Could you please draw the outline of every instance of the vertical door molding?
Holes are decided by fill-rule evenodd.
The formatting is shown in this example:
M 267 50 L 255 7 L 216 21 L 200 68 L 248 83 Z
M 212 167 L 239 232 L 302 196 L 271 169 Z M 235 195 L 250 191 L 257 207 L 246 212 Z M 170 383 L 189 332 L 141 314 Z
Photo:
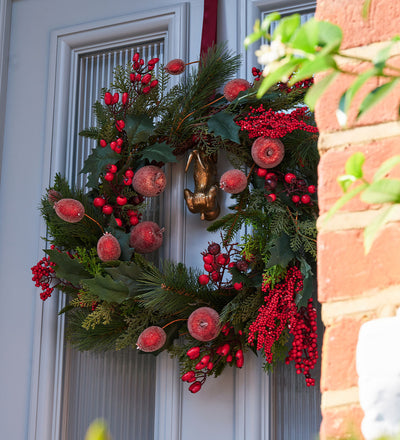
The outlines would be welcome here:
M 73 139 L 71 127 L 75 124 L 74 92 L 78 79 L 78 59 L 80 55 L 93 51 L 126 45 L 133 45 L 140 41 L 164 38 L 168 58 L 172 55 L 183 57 L 186 53 L 188 5 L 185 3 L 178 5 L 116 18 L 74 26 L 52 32 L 50 36 L 50 46 L 48 88 L 46 109 L 45 144 L 43 160 L 42 194 L 59 171 L 69 179 L 72 172 L 72 161 Z M 57 313 L 65 300 L 61 294 L 59 300 L 43 304 L 39 297 L 35 302 L 35 309 L 28 432 L 28 440 L 53 440 L 59 438 L 62 395 L 64 339 L 64 317 L 58 317 Z M 156 410 L 167 412 L 170 420 L 174 417 L 179 421 L 179 389 L 169 391 L 177 394 L 175 400 L 170 397 L 156 406 Z M 160 371 L 159 376 L 170 374 L 165 380 L 161 378 L 157 387 L 158 393 L 164 394 L 172 376 L 176 377 L 176 371 L 170 372 Z M 8 38 L 3 37 L 5 30 L 0 26 L 0 51 L 8 46 Z M 0 10 L 8 11 L 11 0 L 0 0 Z M 170 258 L 180 257 L 179 252 L 170 245 Z M 175 233 L 173 240 L 182 240 L 183 228 Z M 38 235 L 46 236 L 46 228 L 43 221 Z M 4 60 L 0 66 L 1 85 L 3 81 Z M 39 246 L 38 256 L 43 254 Z M 180 212 L 177 205 L 174 213 Z
M 0 104 L 0 134 L 1 132 L 0 140 L 0 178 L 1 176 L 2 157 L 4 138 L 4 127 L 6 108 L 7 81 L 9 57 L 9 50 L 11 26 L 11 18 L 12 0 L 0 0 Z

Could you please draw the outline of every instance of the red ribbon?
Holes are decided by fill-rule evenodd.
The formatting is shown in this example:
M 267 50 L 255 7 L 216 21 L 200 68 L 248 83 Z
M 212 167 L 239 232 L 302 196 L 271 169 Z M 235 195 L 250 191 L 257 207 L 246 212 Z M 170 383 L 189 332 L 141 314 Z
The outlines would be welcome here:
M 203 25 L 202 32 L 201 49 L 200 54 L 201 56 L 208 51 L 209 47 L 215 44 L 217 40 L 217 20 L 218 4 L 218 0 L 204 0 L 204 6 Z

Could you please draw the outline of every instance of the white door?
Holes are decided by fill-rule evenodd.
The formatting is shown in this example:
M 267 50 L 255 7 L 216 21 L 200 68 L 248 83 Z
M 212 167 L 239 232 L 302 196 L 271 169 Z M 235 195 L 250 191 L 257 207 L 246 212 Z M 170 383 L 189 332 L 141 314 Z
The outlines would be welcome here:
M 40 238 L 46 233 L 38 211 L 40 197 L 56 172 L 61 171 L 73 178 L 79 158 L 73 129 L 82 108 L 78 99 L 80 64 L 87 54 L 150 41 L 163 40 L 165 59 L 180 57 L 192 61 L 198 59 L 204 0 L 151 0 L 147 2 L 135 0 L 70 0 L 63 2 L 56 0 L 3 0 L 0 4 L 4 13 L 0 37 L 6 49 L 9 34 L 8 77 L 5 90 L 7 94 L 0 104 L 4 118 L 4 130 L 0 193 L 0 276 L 1 282 L 0 338 L 3 355 L 0 364 L 0 439 L 77 440 L 89 419 L 97 415 L 105 415 L 116 439 L 190 440 L 222 438 L 236 440 L 253 439 L 272 440 L 270 414 L 275 414 L 270 381 L 260 368 L 261 362 L 250 354 L 242 371 L 227 370 L 220 378 L 208 381 L 206 388 L 193 396 L 180 383 L 176 364 L 165 355 L 143 366 L 143 376 L 132 357 L 119 354 L 104 361 L 90 355 L 80 355 L 65 349 L 63 320 L 56 316 L 61 303 L 53 299 L 42 303 L 32 282 L 29 269 L 42 255 L 41 249 L 45 247 Z M 185 211 L 181 191 L 186 187 L 182 164 L 178 164 L 171 176 L 171 189 L 162 215 L 170 234 L 166 244 L 167 256 L 193 265 L 198 264 L 200 252 L 211 239 L 198 217 Z M 227 41 L 231 50 L 243 52 L 242 40 L 263 10 L 258 0 L 219 0 L 219 41 Z M 90 374 L 83 366 L 91 362 L 100 367 L 92 375 L 103 388 L 84 389 Z M 252 56 L 244 54 L 244 64 L 240 72 L 241 77 L 249 76 Z M 136 390 L 140 387 L 141 408 L 136 408 L 138 400 L 130 400 L 129 386 Z M 317 429 L 319 413 L 305 432 L 305 440 Z M 128 367 L 136 370 L 136 379 L 130 377 Z M 138 412 L 144 416 L 137 422 L 131 420 Z M 6 81 L 7 75 L 0 69 L 0 79 Z M 122 399 L 118 389 L 128 390 Z M 121 379 L 110 377 L 110 369 Z M 6 17 L 11 17 L 9 33 Z M 315 413 L 316 405 L 309 406 Z

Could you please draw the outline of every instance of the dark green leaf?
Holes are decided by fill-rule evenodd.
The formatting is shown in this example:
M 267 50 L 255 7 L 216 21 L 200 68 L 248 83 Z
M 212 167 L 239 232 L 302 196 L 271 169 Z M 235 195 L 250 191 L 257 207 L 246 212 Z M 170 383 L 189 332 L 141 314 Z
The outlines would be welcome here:
M 140 115 L 130 115 L 126 118 L 125 129 L 130 143 L 133 144 L 143 142 L 145 142 L 148 138 L 153 132 L 154 128 L 152 120 L 146 115 L 142 114 Z
M 400 78 L 396 78 L 376 88 L 369 93 L 364 99 L 360 105 L 358 113 L 357 118 L 359 118 L 374 106 L 386 96 L 399 82 Z
M 108 147 L 103 148 L 99 147 L 93 149 L 92 152 L 85 161 L 84 166 L 80 172 L 81 173 L 89 173 L 87 187 L 92 188 L 96 187 L 98 183 L 100 174 L 104 171 L 106 165 L 110 164 L 114 164 L 120 159 L 120 155 L 119 155 L 113 151 Z
M 372 204 L 393 203 L 400 203 L 400 180 L 396 179 L 385 179 L 372 182 L 369 186 L 363 193 L 360 197 L 364 202 Z
M 121 253 L 120 260 L 123 261 L 129 261 L 134 251 L 129 245 L 130 233 L 126 233 L 122 230 L 117 227 L 109 227 L 108 230 L 118 241 L 120 245 L 121 249 Z
M 354 154 L 346 161 L 345 168 L 346 173 L 353 176 L 357 179 L 359 179 L 363 177 L 363 172 L 362 167 L 365 161 L 365 156 L 362 152 L 358 152 Z
M 69 304 L 67 305 L 61 309 L 58 313 L 58 315 L 61 315 L 68 312 L 69 311 L 75 309 L 75 306 Z
M 400 155 L 396 155 L 383 162 L 379 168 L 376 172 L 373 178 L 373 182 L 381 179 L 386 176 L 387 173 L 391 171 L 393 167 L 400 163 Z
M 297 294 L 296 299 L 296 304 L 299 308 L 307 306 L 308 299 L 311 298 L 316 288 L 314 275 L 312 271 L 311 267 L 304 258 L 301 258 L 301 262 L 300 269 L 303 276 L 303 287 L 302 291 Z
M 92 294 L 96 296 L 100 299 L 111 303 L 115 302 L 119 304 L 129 298 L 129 290 L 127 286 L 121 281 L 114 281 L 109 275 L 103 276 L 96 274 L 95 278 L 91 279 L 85 280 L 83 282 L 84 287 Z
M 91 276 L 83 267 L 78 260 L 70 257 L 65 253 L 54 250 L 44 250 L 49 256 L 51 261 L 56 264 L 55 269 L 57 277 L 68 281 L 74 285 L 80 285 L 82 280 L 87 278 L 91 278 Z
M 317 82 L 309 89 L 305 97 L 305 102 L 311 110 L 314 110 L 316 103 L 321 96 L 325 90 L 336 78 L 340 72 L 332 71 Z
M 369 185 L 368 183 L 364 183 L 360 185 L 347 192 L 339 199 L 336 202 L 328 212 L 324 220 L 324 222 L 328 221 L 332 216 L 335 213 L 349 201 L 361 192 L 365 190 Z
M 233 114 L 225 112 L 219 112 L 214 115 L 209 119 L 208 124 L 209 131 L 214 132 L 216 136 L 219 136 L 223 139 L 227 139 L 240 144 L 239 133 L 239 126 L 235 123 Z
M 299 14 L 292 14 L 282 19 L 274 31 L 273 36 L 273 40 L 278 39 L 283 43 L 285 43 L 289 41 L 294 33 L 300 26 L 301 19 Z
M 328 70 L 332 68 L 337 68 L 336 63 L 331 55 L 327 55 L 325 56 L 318 56 L 314 59 L 309 61 L 308 60 L 303 62 L 301 67 L 293 76 L 289 82 L 289 85 L 292 85 L 297 82 L 311 77 L 316 73 Z
M 386 224 L 390 217 L 390 214 L 394 206 L 395 205 L 389 205 L 382 210 L 367 226 L 364 230 L 364 243 L 365 253 L 367 254 L 370 250 L 374 241 L 382 227 Z
M 145 148 L 141 153 L 143 159 L 147 159 L 151 162 L 152 161 L 167 163 L 172 162 L 177 162 L 177 158 L 173 153 L 173 148 L 169 145 L 164 142 L 162 143 L 156 143 L 152 145 Z
M 123 283 L 128 289 L 130 296 L 134 296 L 141 292 L 138 285 L 137 280 L 143 273 L 142 269 L 137 264 L 133 263 L 129 263 L 123 262 L 118 267 L 108 268 L 107 267 L 106 271 L 115 281 L 119 281 Z
M 296 256 L 291 249 L 290 244 L 290 238 L 286 233 L 282 233 L 279 237 L 273 240 L 271 249 L 270 250 L 270 258 L 267 265 L 267 268 L 277 265 L 282 267 L 286 267 L 291 260 Z

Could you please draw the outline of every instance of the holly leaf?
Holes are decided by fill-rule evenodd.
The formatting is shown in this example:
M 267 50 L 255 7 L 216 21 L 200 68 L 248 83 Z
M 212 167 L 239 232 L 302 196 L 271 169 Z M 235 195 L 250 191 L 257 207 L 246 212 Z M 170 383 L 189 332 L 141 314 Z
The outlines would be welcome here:
M 114 302 L 120 304 L 129 298 L 129 289 L 123 282 L 119 281 L 114 281 L 110 275 L 103 276 L 98 274 L 96 274 L 94 278 L 85 280 L 83 280 L 83 284 L 86 289 L 92 294 L 96 296 L 100 299 L 111 303 Z
M 303 276 L 303 289 L 297 295 L 295 299 L 296 304 L 298 308 L 307 306 L 308 300 L 313 295 L 315 288 L 315 282 L 314 275 L 312 271 L 311 267 L 304 258 L 299 259 L 301 262 L 300 269 Z
M 239 134 L 240 127 L 235 123 L 233 114 L 225 112 L 219 112 L 214 115 L 209 119 L 208 123 L 208 127 L 210 132 L 214 132 L 216 136 L 219 136 L 223 139 L 227 139 L 239 144 L 240 143 Z
M 127 116 L 124 130 L 127 134 L 129 142 L 132 144 L 140 143 L 141 142 L 145 142 L 148 138 L 153 132 L 154 126 L 151 118 L 146 115 L 142 114 L 140 115 L 131 115 Z
M 92 150 L 92 152 L 85 161 L 84 166 L 80 172 L 80 174 L 89 173 L 88 180 L 86 186 L 90 188 L 93 188 L 97 186 L 100 174 L 103 172 L 106 165 L 111 164 L 115 164 L 120 158 L 120 156 L 109 148 L 98 147 Z
M 74 285 L 80 285 L 84 279 L 91 278 L 91 275 L 82 266 L 77 259 L 72 258 L 65 253 L 54 250 L 45 250 L 43 251 L 49 255 L 51 261 L 57 265 L 54 267 L 57 277 L 68 281 Z
M 130 296 L 134 296 L 140 293 L 139 288 L 137 281 L 136 281 L 143 272 L 141 268 L 135 263 L 131 263 L 123 262 L 118 267 L 114 267 L 105 269 L 108 274 L 116 281 L 119 281 L 123 283 L 127 286 Z
M 166 163 L 171 162 L 177 162 L 177 158 L 173 153 L 173 147 L 164 142 L 160 143 L 156 143 L 152 145 L 145 148 L 141 154 L 143 159 L 148 159 L 150 162 L 153 161 Z
M 109 226 L 108 230 L 118 241 L 120 245 L 121 249 L 121 255 L 119 259 L 123 261 L 130 261 L 132 255 L 134 251 L 134 250 L 129 244 L 130 237 L 130 233 L 126 233 L 122 230 L 117 227 L 113 227 Z
M 290 244 L 290 238 L 287 234 L 283 233 L 280 236 L 272 241 L 272 246 L 270 250 L 270 258 L 266 267 L 269 268 L 273 266 L 278 265 L 282 267 L 286 267 L 291 260 L 296 256 L 291 249 Z

